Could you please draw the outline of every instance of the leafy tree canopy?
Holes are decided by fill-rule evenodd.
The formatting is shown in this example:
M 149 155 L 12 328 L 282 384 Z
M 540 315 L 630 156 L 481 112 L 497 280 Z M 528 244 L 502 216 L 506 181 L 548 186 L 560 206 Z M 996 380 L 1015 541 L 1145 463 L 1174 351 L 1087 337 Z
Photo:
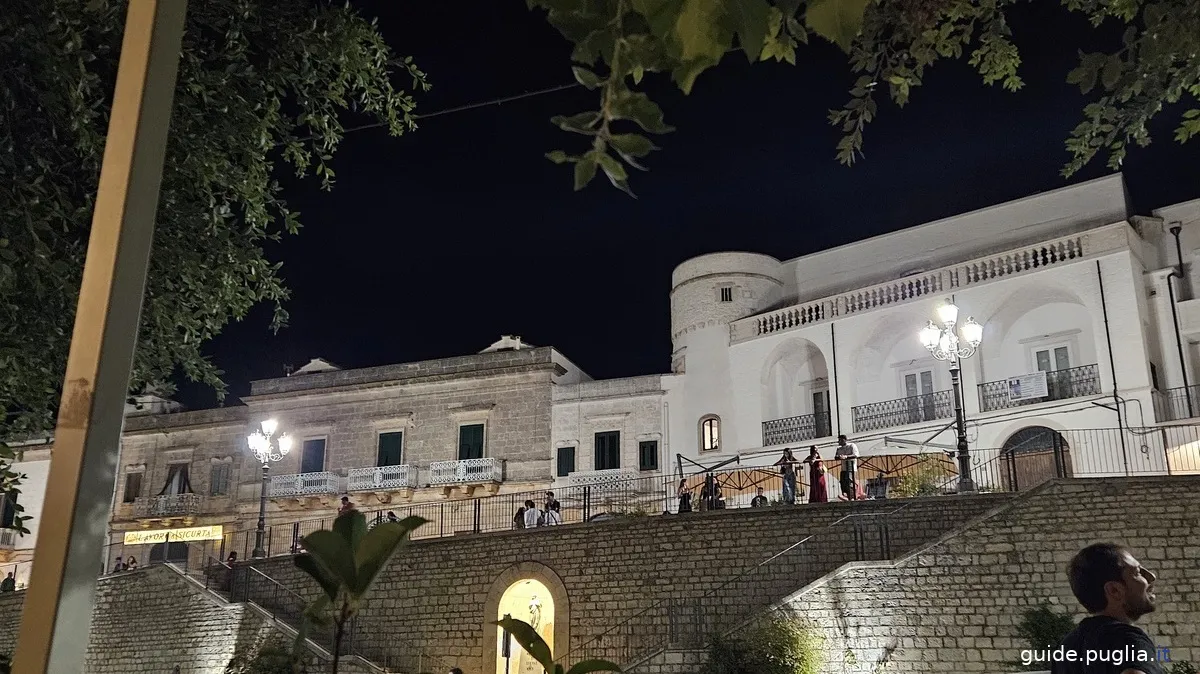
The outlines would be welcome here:
M 396 59 L 375 26 L 344 3 L 325 0 L 206 0 L 189 5 L 131 391 L 165 384 L 174 372 L 224 391 L 220 371 L 200 353 L 201 345 L 260 301 L 274 303 L 276 327 L 287 318 L 281 304 L 288 296 L 276 264 L 264 257 L 263 244 L 300 228 L 299 216 L 281 199 L 277 170 L 315 177 L 328 189 L 335 177 L 328 164 L 344 133 L 343 117 L 355 113 L 385 124 L 394 136 L 414 129 L 412 92 L 428 89 L 425 76 L 409 58 Z M 0 280 L 0 439 L 45 432 L 52 427 L 69 345 L 105 137 L 126 7 L 120 0 L 31 0 L 6 4 L 0 15 Z
M 558 127 L 590 139 L 576 155 L 557 149 L 546 156 L 553 162 L 573 165 L 575 189 L 582 189 L 601 170 L 613 185 L 630 194 L 628 167 L 645 171 L 644 158 L 657 148 L 648 135 L 671 132 L 660 107 L 638 88 L 647 72 L 668 74 L 684 93 L 690 92 L 700 74 L 738 51 L 752 62 L 770 60 L 796 64 L 797 50 L 815 34 L 846 50 L 851 70 L 858 75 L 844 107 L 830 112 L 829 121 L 844 133 L 836 149 L 839 162 L 849 165 L 862 155 L 864 130 L 877 113 L 882 90 L 897 106 L 904 106 L 930 66 L 945 58 L 966 58 L 987 84 L 998 84 L 1013 92 L 1021 87 L 1021 58 L 1005 13 L 1020 0 L 527 0 L 529 7 L 545 10 L 550 23 L 573 44 L 574 75 L 580 84 L 599 93 L 598 109 L 552 118 Z M 1079 65 L 1065 77 L 1092 98 L 1065 144 L 1071 158 L 1061 172 L 1070 176 L 1100 154 L 1116 170 L 1132 145 L 1144 146 L 1151 141 L 1146 125 L 1166 105 L 1188 100 L 1175 136 L 1181 143 L 1200 133 L 1200 6 L 1192 0 L 1060 0 L 1064 10 L 1085 15 L 1095 27 L 1114 21 L 1126 26 L 1121 47 L 1109 53 L 1081 53 Z

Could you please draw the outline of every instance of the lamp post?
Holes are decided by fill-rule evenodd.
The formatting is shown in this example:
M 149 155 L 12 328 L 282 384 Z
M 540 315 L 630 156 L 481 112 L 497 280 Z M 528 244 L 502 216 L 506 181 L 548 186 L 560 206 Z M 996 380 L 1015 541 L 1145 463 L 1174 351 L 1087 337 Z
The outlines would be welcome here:
M 976 488 L 971 473 L 964 412 L 962 403 L 960 373 L 960 360 L 971 357 L 976 351 L 982 340 L 983 326 L 969 316 L 961 327 L 957 327 L 958 307 L 948 300 L 937 308 L 937 316 L 940 326 L 931 320 L 919 333 L 920 341 L 936 359 L 946 361 L 950 364 L 950 368 L 957 440 L 957 456 L 959 467 L 958 493 L 974 492 Z
M 255 545 L 251 557 L 258 558 L 267 556 L 264 548 L 265 526 L 265 514 L 268 486 L 268 474 L 270 462 L 279 461 L 290 452 L 293 440 L 285 433 L 275 436 L 279 424 L 273 419 L 261 421 L 260 429 L 256 430 L 247 437 L 248 444 L 255 457 L 262 465 L 259 512 L 256 532 Z

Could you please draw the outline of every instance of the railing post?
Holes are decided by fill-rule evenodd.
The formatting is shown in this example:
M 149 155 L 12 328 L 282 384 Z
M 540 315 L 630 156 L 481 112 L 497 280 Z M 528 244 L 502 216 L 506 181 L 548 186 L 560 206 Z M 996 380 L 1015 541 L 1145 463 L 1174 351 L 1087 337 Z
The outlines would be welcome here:
M 477 497 L 474 501 L 474 514 L 473 533 L 481 533 L 481 521 L 482 499 Z
M 299 534 L 299 527 L 300 523 L 298 521 L 293 523 L 292 540 L 290 549 L 294 554 L 298 549 L 300 537 Z
M 1052 439 L 1053 455 L 1055 464 L 1056 476 L 1060 478 L 1066 478 L 1065 463 L 1062 446 L 1062 439 L 1060 433 L 1052 433 Z
M 583 491 L 583 522 L 588 522 L 590 517 L 591 501 L 590 496 L 591 488 L 590 486 L 584 486 Z

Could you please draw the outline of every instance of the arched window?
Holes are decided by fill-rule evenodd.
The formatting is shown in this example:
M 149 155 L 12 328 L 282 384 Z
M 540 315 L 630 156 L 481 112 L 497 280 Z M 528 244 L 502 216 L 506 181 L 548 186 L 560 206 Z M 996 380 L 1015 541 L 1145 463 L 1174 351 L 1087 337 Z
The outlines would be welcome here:
M 700 451 L 716 451 L 720 449 L 720 419 L 715 415 L 708 415 L 701 418 L 700 425 Z

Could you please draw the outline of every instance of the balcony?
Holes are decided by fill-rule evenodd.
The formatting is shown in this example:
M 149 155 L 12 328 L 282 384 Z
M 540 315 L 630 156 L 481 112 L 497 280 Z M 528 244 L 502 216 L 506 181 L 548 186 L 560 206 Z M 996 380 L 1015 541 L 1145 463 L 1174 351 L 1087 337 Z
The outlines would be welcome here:
M 1168 422 L 1194 418 L 1200 415 L 1200 384 L 1187 387 L 1180 387 L 1166 390 L 1153 392 L 1154 411 L 1156 420 L 1160 422 Z
M 498 483 L 503 482 L 503 463 L 500 459 L 492 458 L 477 458 L 465 460 L 434 462 L 429 465 L 430 475 L 429 484 L 434 485 L 448 485 Z
M 280 497 L 337 494 L 340 490 L 338 474 L 331 472 L 312 472 L 299 474 L 273 475 L 269 477 L 268 492 L 269 497 Z
M 1100 379 L 1097 364 L 1088 365 L 1045 373 L 1047 396 L 1014 399 L 1011 394 L 1008 380 L 989 382 L 978 385 L 981 412 L 987 412 L 1016 407 L 1092 395 L 1101 393 Z
M 167 494 L 155 496 L 137 498 L 135 502 L 135 510 L 137 518 L 148 519 L 185 518 L 193 517 L 200 512 L 202 496 L 192 493 L 184 493 L 182 494 Z
M 945 295 L 958 289 L 973 287 L 1072 263 L 1129 248 L 1131 238 L 1136 237 L 1126 223 L 1118 223 L 1084 232 L 1025 246 L 902 278 L 825 297 L 800 301 L 790 306 L 735 321 L 729 325 L 731 341 L 737 343 L 770 334 L 798 329 L 872 311 Z M 1200 335 L 1200 300 L 1193 300 L 1195 308 L 1180 305 L 1184 332 L 1194 323 L 1196 333 Z M 1194 316 L 1195 320 L 1189 323 L 1187 316 Z
M 854 432 L 858 433 L 879 430 L 893 427 L 951 418 L 953 414 L 952 396 L 950 391 L 940 391 L 934 393 L 863 405 L 852 408 Z
M 762 439 L 764 447 L 788 444 L 805 441 L 831 435 L 831 425 L 829 412 L 820 415 L 810 414 L 762 422 Z
M 417 485 L 418 471 L 416 466 L 408 465 L 391 465 L 384 466 L 349 469 L 347 491 L 353 492 L 360 491 L 383 491 L 415 488 Z

